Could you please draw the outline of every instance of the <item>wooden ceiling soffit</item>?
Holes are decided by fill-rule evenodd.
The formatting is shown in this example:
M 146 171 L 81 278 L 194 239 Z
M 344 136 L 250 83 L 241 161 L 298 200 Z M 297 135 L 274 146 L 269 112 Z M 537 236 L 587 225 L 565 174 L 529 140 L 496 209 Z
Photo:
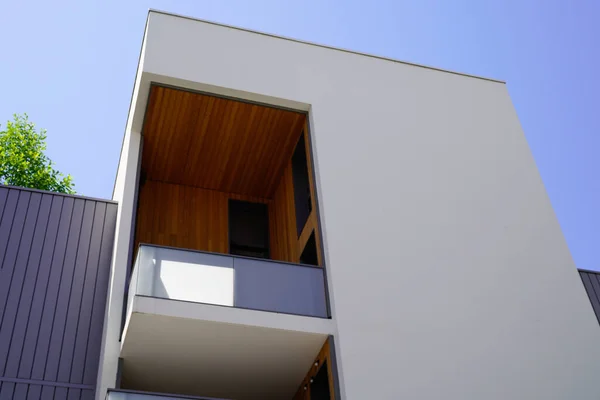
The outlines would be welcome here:
M 271 198 L 278 184 L 284 168 L 289 161 L 304 127 L 306 114 L 161 86 L 152 86 L 144 126 L 144 140 L 142 167 L 148 179 L 258 197 Z

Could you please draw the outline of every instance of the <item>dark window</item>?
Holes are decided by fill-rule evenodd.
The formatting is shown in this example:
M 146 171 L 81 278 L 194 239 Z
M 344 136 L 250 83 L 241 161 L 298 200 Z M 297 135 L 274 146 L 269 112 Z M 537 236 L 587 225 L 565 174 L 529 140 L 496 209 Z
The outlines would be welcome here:
M 260 258 L 269 258 L 268 209 L 266 204 L 256 203 L 234 200 L 229 200 L 229 252 L 233 255 L 237 255 Z
M 328 366 L 326 360 L 319 370 L 317 374 L 313 379 L 310 390 L 311 400 L 330 400 L 330 393 L 328 377 Z
M 292 158 L 292 168 L 295 208 L 297 232 L 299 238 L 306 222 L 312 210 L 309 181 L 309 173 L 308 169 L 304 135 L 302 135 L 297 145 Z
M 300 257 L 300 263 L 305 264 L 318 266 L 317 250 L 316 247 L 315 234 L 313 230 L 304 248 Z

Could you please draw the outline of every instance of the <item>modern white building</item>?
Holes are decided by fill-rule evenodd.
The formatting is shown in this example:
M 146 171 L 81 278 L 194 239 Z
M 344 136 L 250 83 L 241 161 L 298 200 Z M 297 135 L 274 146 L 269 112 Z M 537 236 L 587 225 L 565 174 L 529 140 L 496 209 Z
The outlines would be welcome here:
M 244 400 L 267 399 L 421 399 L 425 400 L 600 399 L 600 328 L 586 295 L 503 82 L 332 48 L 151 10 L 148 16 L 113 196 L 118 208 L 96 398 L 113 400 L 170 399 L 180 396 Z

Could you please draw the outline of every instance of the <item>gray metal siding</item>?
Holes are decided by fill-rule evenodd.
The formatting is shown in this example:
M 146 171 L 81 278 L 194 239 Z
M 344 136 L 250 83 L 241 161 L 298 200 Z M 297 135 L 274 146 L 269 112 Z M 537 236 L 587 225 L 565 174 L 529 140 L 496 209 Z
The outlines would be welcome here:
M 600 324 L 600 272 L 584 270 L 579 270 L 582 281 L 591 303 L 594 311 Z
M 95 390 L 117 210 L 117 205 L 113 202 L 11 187 L 0 186 L 0 399 L 92 399 Z

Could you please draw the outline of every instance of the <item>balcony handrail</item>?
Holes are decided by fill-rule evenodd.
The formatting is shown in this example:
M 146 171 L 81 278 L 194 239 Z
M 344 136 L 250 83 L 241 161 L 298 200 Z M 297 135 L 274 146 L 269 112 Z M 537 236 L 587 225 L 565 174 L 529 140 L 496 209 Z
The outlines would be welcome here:
M 136 296 L 166 298 L 178 301 L 184 301 L 262 311 L 321 318 L 331 318 L 327 296 L 325 271 L 322 267 L 267 259 L 218 253 L 159 245 L 140 243 L 130 280 L 126 306 L 126 315 L 130 314 Z M 193 283 L 179 276 L 177 270 L 182 271 L 176 262 L 182 263 L 184 269 L 195 264 L 203 268 L 187 272 L 201 278 Z M 217 272 L 214 267 L 230 268 L 232 272 Z M 156 270 L 161 275 L 155 279 Z M 149 268 L 153 272 L 143 272 Z M 154 266 L 160 266 L 158 270 Z
M 324 268 L 320 266 L 310 265 L 311 264 L 296 263 L 285 261 L 245 256 L 228 254 L 228 253 L 213 252 L 201 250 L 185 248 L 170 246 L 160 245 L 145 243 L 138 243 L 138 249 L 142 247 L 150 247 L 169 250 L 190 252 L 210 255 L 217 256 L 230 257 L 236 259 L 245 259 L 249 260 L 281 264 L 288 266 L 296 267 L 300 266 L 301 267 L 312 268 L 322 270 L 324 270 Z

